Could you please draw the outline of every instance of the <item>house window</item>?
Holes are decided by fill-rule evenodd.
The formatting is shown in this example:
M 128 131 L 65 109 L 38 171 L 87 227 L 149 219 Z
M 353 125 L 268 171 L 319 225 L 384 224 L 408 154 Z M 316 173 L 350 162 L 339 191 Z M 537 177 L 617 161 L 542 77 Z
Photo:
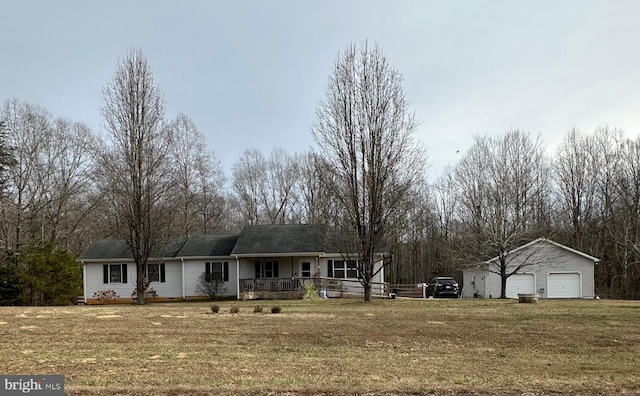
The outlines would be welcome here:
M 109 283 L 122 283 L 122 265 L 110 265 L 110 270 Z
M 255 261 L 255 278 L 278 278 L 279 268 L 278 261 Z
M 103 267 L 103 283 L 108 284 L 112 284 L 127 283 L 127 264 L 104 264 Z
M 165 282 L 166 278 L 165 273 L 165 263 L 148 263 L 145 267 L 145 272 L 144 277 L 150 282 Z
M 345 279 L 358 278 L 357 262 L 353 260 L 329 260 L 328 264 L 329 266 L 329 273 L 330 277 Z
M 301 277 L 306 278 L 310 278 L 311 276 L 311 263 L 309 262 L 302 262 L 301 265 L 302 268 L 301 273 Z
M 228 268 L 228 262 L 205 262 L 205 275 L 207 282 L 216 281 L 229 281 Z

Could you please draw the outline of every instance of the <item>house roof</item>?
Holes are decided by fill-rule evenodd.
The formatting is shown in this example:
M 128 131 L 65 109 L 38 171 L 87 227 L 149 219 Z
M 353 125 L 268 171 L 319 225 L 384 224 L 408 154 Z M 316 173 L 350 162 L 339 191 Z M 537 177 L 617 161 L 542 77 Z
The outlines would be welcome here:
M 184 239 L 161 240 L 156 243 L 149 257 L 154 259 L 163 258 L 241 256 L 248 257 L 310 255 L 323 255 L 327 252 L 337 253 L 349 248 L 353 243 L 343 232 L 331 231 L 324 225 L 288 225 L 256 225 L 246 226 L 240 234 L 199 235 Z M 127 242 L 123 240 L 107 240 L 99 240 L 89 247 L 80 258 L 84 260 L 102 260 L 133 259 L 133 254 Z M 339 246 L 338 240 L 341 244 L 347 246 Z
M 562 249 L 590 260 L 595 263 L 600 261 L 600 259 L 579 251 L 545 238 L 539 238 L 510 251 L 508 254 L 513 254 L 525 249 L 533 245 L 543 243 L 547 243 Z M 500 258 L 496 256 L 487 261 L 487 263 L 496 261 Z
M 106 239 L 104 240 L 100 240 L 91 245 L 83 254 L 80 258 L 85 259 L 102 259 L 123 258 L 132 257 L 132 253 L 128 244 L 123 240 L 116 240 Z
M 251 225 L 244 228 L 239 236 L 231 254 L 239 256 L 251 256 L 264 255 L 265 253 L 282 255 L 298 253 L 324 253 L 326 249 L 326 240 L 327 230 L 325 225 L 311 225 L 305 224 L 301 225 L 279 224 L 274 225 Z
M 82 256 L 81 258 L 86 260 L 95 259 L 106 259 L 129 258 L 133 258 L 133 253 L 128 243 L 123 240 L 117 240 L 107 239 L 98 241 L 89 247 Z M 185 243 L 185 239 L 175 239 L 171 240 L 160 240 L 156 242 L 152 248 L 150 256 L 155 258 L 170 257 L 175 257 Z
M 188 239 L 178 253 L 178 256 L 182 257 L 197 256 L 201 257 L 220 256 L 230 256 L 238 238 L 239 234 L 222 234 L 220 235 L 202 235 L 194 236 Z

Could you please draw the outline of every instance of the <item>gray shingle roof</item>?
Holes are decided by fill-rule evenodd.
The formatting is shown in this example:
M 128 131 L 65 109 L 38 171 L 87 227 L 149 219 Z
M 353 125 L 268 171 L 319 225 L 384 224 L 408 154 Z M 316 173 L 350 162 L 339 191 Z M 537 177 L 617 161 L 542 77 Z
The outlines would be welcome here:
M 238 234 L 224 234 L 220 235 L 200 235 L 189 238 L 179 252 L 178 256 L 183 257 L 197 256 L 201 257 L 220 256 L 230 256 L 238 238 Z
M 207 257 L 241 255 L 283 254 L 336 252 L 334 244 L 330 240 L 329 235 L 334 235 L 323 225 L 254 225 L 245 227 L 240 234 L 199 235 L 184 239 L 164 240 L 158 242 L 152 251 L 151 258 L 187 257 Z M 89 247 L 81 257 L 86 260 L 97 259 L 129 259 L 133 258 L 131 250 L 125 240 L 100 240 Z
M 133 258 L 133 253 L 127 242 L 123 240 L 114 240 L 108 239 L 98 241 L 89 247 L 81 257 L 83 259 L 106 259 L 129 258 Z M 150 256 L 154 258 L 171 257 L 175 257 L 179 250 L 185 243 L 185 239 L 175 239 L 173 240 L 160 240 L 156 242 L 152 248 Z
M 253 225 L 251 226 L 246 226 L 242 231 L 232 252 L 233 255 L 255 255 L 268 253 L 269 254 L 308 253 L 313 252 L 320 253 L 325 251 L 326 235 L 326 226 L 320 225 Z
M 130 248 L 126 242 L 122 240 L 113 240 L 107 239 L 105 240 L 100 240 L 91 245 L 84 253 L 81 257 L 83 259 L 104 259 L 127 258 L 132 258 L 132 253 Z

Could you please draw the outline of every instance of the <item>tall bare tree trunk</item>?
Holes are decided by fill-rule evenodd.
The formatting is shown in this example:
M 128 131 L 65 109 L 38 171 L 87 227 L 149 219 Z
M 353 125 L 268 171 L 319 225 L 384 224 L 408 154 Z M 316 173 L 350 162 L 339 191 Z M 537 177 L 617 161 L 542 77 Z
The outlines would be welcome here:
M 99 182 L 113 211 L 112 231 L 127 241 L 131 249 L 136 268 L 137 279 L 136 284 L 137 302 L 143 305 L 145 293 L 145 269 L 155 239 L 159 237 L 163 227 L 162 200 L 166 198 L 166 193 L 169 185 L 168 168 L 168 151 L 171 140 L 171 129 L 166 127 L 164 119 L 164 100 L 153 79 L 151 70 L 146 59 L 140 50 L 131 50 L 118 65 L 113 80 L 104 88 L 102 113 L 105 118 L 109 141 L 103 144 L 100 161 Z
M 425 154 L 412 137 L 417 125 L 404 96 L 399 72 L 390 66 L 386 58 L 377 46 L 370 47 L 366 42 L 358 47 L 352 45 L 339 57 L 329 81 L 326 97 L 320 104 L 312 131 L 319 148 L 319 173 L 330 196 L 338 204 L 340 213 L 336 222 L 346 234 L 355 236 L 351 244 L 343 244 L 340 250 L 347 258 L 358 261 L 359 279 L 365 291 L 365 301 L 370 301 L 373 278 L 380 269 L 373 268 L 375 255 L 387 247 L 393 227 L 403 228 L 403 217 L 407 209 L 407 198 L 413 188 L 421 183 L 424 173 Z

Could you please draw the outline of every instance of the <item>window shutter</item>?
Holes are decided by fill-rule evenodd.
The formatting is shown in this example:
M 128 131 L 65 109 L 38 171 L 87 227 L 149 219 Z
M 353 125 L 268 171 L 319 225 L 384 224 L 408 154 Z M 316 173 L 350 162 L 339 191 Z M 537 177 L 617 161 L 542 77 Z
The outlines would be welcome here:
M 127 264 L 123 264 L 122 267 L 122 283 L 127 283 L 127 269 L 128 265 Z
M 261 264 L 260 266 L 260 261 L 255 261 L 255 278 L 260 278 L 260 270 Z
M 104 264 L 103 267 L 103 282 L 104 284 L 108 284 L 109 282 L 109 266 L 108 264 Z
M 206 262 L 205 265 L 205 273 L 206 279 L 209 279 L 210 273 L 211 273 L 211 269 L 210 262 Z
M 333 260 L 328 260 L 328 277 L 332 278 L 334 277 L 333 264 Z
M 279 277 L 278 268 L 279 270 L 279 265 L 278 261 L 274 261 L 273 264 L 273 276 L 274 278 L 278 278 Z
M 229 264 L 228 262 L 224 262 L 223 265 L 223 279 L 225 282 L 229 281 L 229 272 L 228 274 L 229 268 Z
M 160 282 L 164 282 L 166 281 L 165 264 L 166 263 L 161 263 L 160 266 Z

